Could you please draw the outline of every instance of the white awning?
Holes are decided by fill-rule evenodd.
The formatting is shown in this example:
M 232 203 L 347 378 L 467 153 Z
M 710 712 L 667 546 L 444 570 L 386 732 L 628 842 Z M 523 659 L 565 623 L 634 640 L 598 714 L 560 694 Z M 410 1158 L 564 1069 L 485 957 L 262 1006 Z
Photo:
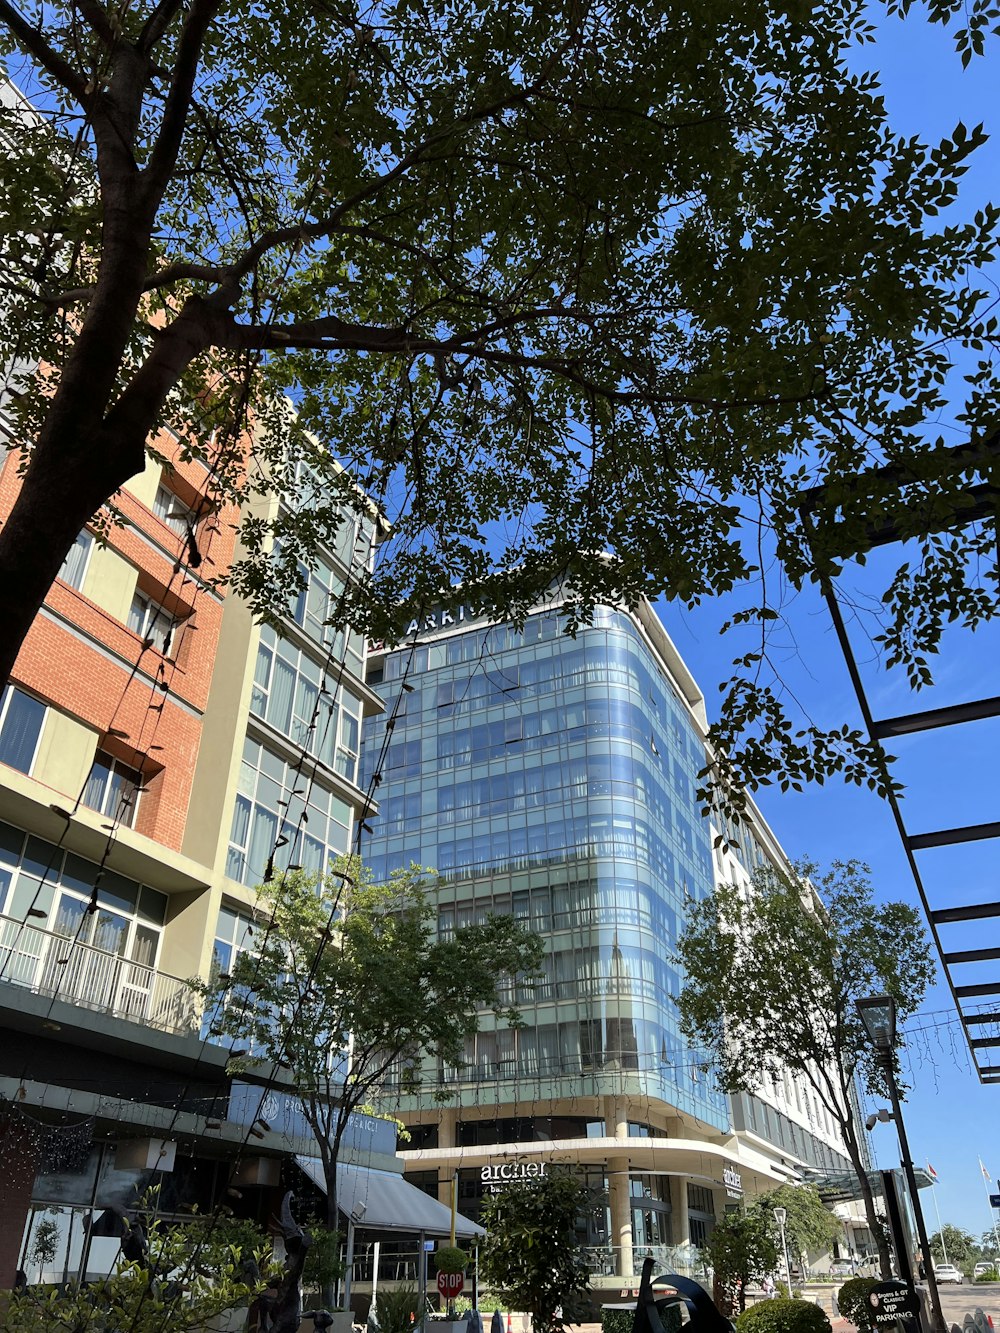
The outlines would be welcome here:
M 352 1218 L 358 1228 L 422 1234 L 431 1237 L 450 1236 L 451 1210 L 410 1183 L 400 1174 L 342 1164 L 337 1169 L 338 1209 L 346 1218 Z M 315 1185 L 325 1192 L 325 1182 L 321 1160 L 315 1158 L 296 1156 L 297 1164 Z M 483 1227 L 456 1213 L 455 1238 L 471 1239 L 486 1234 Z

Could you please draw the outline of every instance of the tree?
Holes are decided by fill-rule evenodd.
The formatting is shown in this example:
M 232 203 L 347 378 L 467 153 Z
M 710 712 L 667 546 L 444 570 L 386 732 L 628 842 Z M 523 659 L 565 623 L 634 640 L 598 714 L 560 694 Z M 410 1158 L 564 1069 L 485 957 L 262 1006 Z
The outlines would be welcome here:
M 687 1037 L 713 1052 L 724 1090 L 753 1092 L 767 1079 L 779 1080 L 785 1070 L 800 1075 L 836 1125 L 856 1175 L 871 1231 L 877 1242 L 884 1276 L 889 1274 L 888 1244 L 878 1219 L 860 1147 L 862 1129 L 856 1117 L 855 1076 L 876 1095 L 884 1095 L 884 1076 L 853 1005 L 857 997 L 886 993 L 895 999 L 900 1024 L 915 1011 L 934 975 L 929 944 L 917 911 L 902 902 L 875 904 L 867 867 L 857 861 L 835 862 L 825 876 L 803 862 L 784 875 L 772 869 L 758 870 L 748 891 L 731 884 L 721 886 L 712 897 L 692 906 L 677 951 L 687 975 L 679 998 L 680 1024 Z
M 774 1209 L 780 1206 L 786 1209 L 785 1235 L 790 1254 L 800 1258 L 812 1252 L 827 1253 L 843 1232 L 842 1222 L 823 1204 L 816 1186 L 806 1183 L 799 1185 L 783 1185 L 756 1197 L 748 1209 L 749 1214 L 761 1217 L 777 1236 L 778 1229 L 773 1216 Z
M 966 1230 L 946 1222 L 940 1229 L 928 1238 L 932 1257 L 935 1262 L 950 1262 L 960 1268 L 970 1267 L 981 1255 L 981 1250 L 974 1236 Z
M 51 1265 L 57 1253 L 59 1237 L 59 1226 L 53 1217 L 42 1216 L 37 1223 L 32 1241 L 29 1257 L 30 1261 L 38 1265 L 38 1281 L 41 1282 L 45 1267 Z
M 580 1322 L 588 1309 L 584 1297 L 590 1281 L 589 1263 L 577 1237 L 578 1222 L 596 1211 L 599 1201 L 581 1180 L 569 1171 L 550 1167 L 544 1175 L 507 1183 L 484 1200 L 481 1219 L 487 1233 L 479 1249 L 478 1271 L 481 1281 L 500 1296 L 508 1308 L 531 1312 L 533 1333 L 562 1333 L 567 1324 Z
M 493 916 L 482 924 L 461 929 L 450 939 L 438 939 L 433 929 L 435 914 L 420 868 L 395 872 L 386 884 L 375 884 L 356 856 L 337 859 L 324 877 L 299 871 L 260 886 L 261 905 L 270 918 L 256 951 L 239 954 L 229 972 L 192 985 L 213 1009 L 212 1027 L 274 1066 L 290 1066 L 302 1112 L 314 1135 L 326 1185 L 328 1230 L 338 1225 L 336 1167 L 350 1114 L 374 1101 L 392 1073 L 410 1088 L 418 1086 L 424 1057 L 460 1064 L 466 1038 L 477 1031 L 481 1009 L 491 1009 L 498 1018 L 516 1024 L 521 1015 L 503 1000 L 505 984 L 514 977 L 536 975 L 544 949 L 539 938 L 509 917 Z
M 987 356 L 955 403 L 951 361 L 996 336 L 971 275 L 995 254 L 999 212 L 987 207 L 966 223 L 936 224 L 984 133 L 962 126 L 933 148 L 892 135 L 875 76 L 853 73 L 854 47 L 872 32 L 854 0 L 776 6 L 715 2 L 692 15 L 663 0 L 504 6 L 473 1 L 381 4 L 372 14 L 346 0 L 240 1 L 0 0 L 3 50 L 34 104 L 31 116 L 6 108 L 0 130 L 10 153 L 0 205 L 0 282 L 9 306 L 0 337 L 0 365 L 43 366 L 42 374 L 14 373 L 11 432 L 26 456 L 22 487 L 0 535 L 0 685 L 79 529 L 114 521 L 115 497 L 168 425 L 210 467 L 204 504 L 274 486 L 298 501 L 271 524 L 250 508 L 235 585 L 266 616 L 319 546 L 335 536 L 342 504 L 361 506 L 355 479 L 385 508 L 392 537 L 344 610 L 362 630 L 384 639 L 434 604 L 473 598 L 518 613 L 565 575 L 582 618 L 595 603 L 662 594 L 689 602 L 745 584 L 749 618 L 766 639 L 738 662 L 719 739 L 735 775 L 791 782 L 836 771 L 885 787 L 876 752 L 855 731 L 782 728 L 783 704 L 764 679 L 767 629 L 779 615 L 758 583 L 761 530 L 796 588 L 870 544 L 879 526 L 929 504 L 942 526 L 966 505 L 969 474 L 994 429 L 995 369 Z M 996 613 L 992 542 L 977 532 L 929 542 L 890 594 L 886 653 L 913 665 L 933 649 L 948 611 L 973 624 Z M 949 408 L 975 446 L 959 463 L 920 431 Z M 796 496 L 813 481 L 827 485 L 831 517 L 807 543 Z M 978 50 L 992 21 L 990 0 L 975 0 L 962 50 Z M 859 495 L 858 471 L 888 460 L 898 480 Z M 939 0 L 933 18 L 966 12 L 959 0 Z M 758 731 L 742 752 L 731 741 L 741 725 Z
M 778 1250 L 774 1240 L 771 1225 L 757 1213 L 732 1213 L 719 1220 L 702 1249 L 703 1256 L 714 1273 L 714 1299 L 721 1312 L 728 1315 L 745 1310 L 746 1290 L 751 1283 L 759 1282 L 775 1270 L 778 1260 Z
M 985 1259 L 1000 1259 L 1000 1247 L 997 1243 L 997 1231 L 992 1227 L 983 1232 L 979 1245 L 980 1255 Z

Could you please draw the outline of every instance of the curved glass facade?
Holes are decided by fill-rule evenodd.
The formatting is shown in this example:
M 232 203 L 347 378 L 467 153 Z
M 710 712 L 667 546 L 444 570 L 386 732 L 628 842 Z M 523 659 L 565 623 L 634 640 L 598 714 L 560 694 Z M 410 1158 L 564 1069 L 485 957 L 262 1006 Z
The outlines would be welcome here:
M 380 812 L 362 853 L 378 876 L 414 860 L 443 876 L 438 925 L 445 933 L 492 912 L 510 912 L 544 935 L 548 943 L 544 982 L 519 997 L 527 1027 L 494 1031 L 489 1020 L 466 1051 L 466 1066 L 442 1075 L 470 1087 L 492 1082 L 501 1101 L 516 1083 L 520 1096 L 596 1095 L 627 1091 L 656 1098 L 720 1129 L 730 1123 L 726 1102 L 678 1031 L 673 1001 L 682 980 L 672 954 L 687 898 L 700 899 L 713 891 L 710 831 L 695 802 L 697 775 L 705 763 L 704 747 L 687 709 L 633 620 L 607 609 L 573 639 L 563 633 L 556 613 L 534 614 L 519 633 L 507 626 L 471 627 L 386 655 L 379 683 L 392 723 L 388 736 L 375 722 L 365 729 L 362 787 L 381 758 Z

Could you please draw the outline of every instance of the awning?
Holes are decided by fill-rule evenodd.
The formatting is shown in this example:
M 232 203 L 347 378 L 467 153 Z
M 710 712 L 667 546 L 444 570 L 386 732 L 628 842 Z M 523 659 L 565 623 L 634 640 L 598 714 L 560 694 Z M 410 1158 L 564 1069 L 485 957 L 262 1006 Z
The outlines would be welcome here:
M 361 1229 L 423 1234 L 429 1237 L 451 1236 L 451 1210 L 410 1183 L 400 1174 L 341 1164 L 337 1169 L 338 1209 Z M 300 1168 L 318 1188 L 325 1192 L 325 1182 L 321 1160 L 297 1155 L 295 1160 Z M 455 1233 L 457 1238 L 470 1239 L 486 1234 L 483 1227 L 456 1213 Z

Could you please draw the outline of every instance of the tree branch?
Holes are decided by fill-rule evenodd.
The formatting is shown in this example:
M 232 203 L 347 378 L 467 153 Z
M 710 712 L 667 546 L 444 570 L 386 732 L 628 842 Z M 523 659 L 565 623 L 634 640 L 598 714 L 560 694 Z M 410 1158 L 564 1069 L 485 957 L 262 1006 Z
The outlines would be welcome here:
M 445 141 L 459 131 L 496 117 L 508 110 L 529 100 L 543 87 L 553 59 L 535 82 L 496 102 L 458 117 L 454 122 L 428 135 L 388 171 L 375 178 L 337 206 L 325 219 L 271 230 L 258 239 L 231 269 L 231 281 L 236 282 L 253 270 L 259 261 L 268 251 L 281 245 L 314 239 L 325 239 L 334 234 L 342 218 L 361 204 L 368 201 L 424 159 L 432 148 Z
M 171 84 L 167 96 L 159 132 L 147 166 L 142 174 L 150 203 L 157 204 L 175 165 L 186 125 L 205 37 L 222 0 L 192 0 L 179 40 Z
M 172 20 L 182 6 L 183 0 L 160 0 L 144 25 L 135 44 L 136 50 L 142 55 L 148 57 Z
M 156 291 L 180 281 L 190 280 L 212 282 L 220 282 L 224 275 L 224 269 L 217 266 L 181 261 L 156 272 L 146 279 L 142 287 L 143 292 Z M 67 307 L 90 299 L 95 289 L 93 285 L 67 290 L 50 297 L 40 297 L 44 304 L 57 308 Z
M 74 7 L 81 15 L 94 34 L 110 49 L 116 42 L 117 36 L 108 19 L 107 13 L 96 0 L 74 0 Z
M 44 69 L 75 97 L 82 105 L 86 96 L 86 80 L 61 56 L 46 42 L 39 31 L 32 27 L 8 0 L 0 0 L 0 18 L 20 45 L 42 65 Z
M 232 350 L 283 350 L 291 348 L 330 351 L 366 350 L 401 355 L 468 353 L 488 363 L 528 370 L 542 370 L 583 389 L 601 399 L 623 405 L 694 406 L 727 409 L 779 406 L 820 400 L 827 395 L 827 389 L 809 390 L 794 394 L 726 399 L 639 389 L 622 389 L 599 382 L 583 371 L 576 361 L 530 355 L 477 345 L 483 331 L 478 329 L 449 339 L 437 340 L 413 336 L 404 329 L 348 324 L 333 315 L 295 325 L 242 325 L 226 312 L 219 312 L 223 319 L 212 342 Z M 532 311 L 504 322 L 504 326 L 542 316 L 542 311 Z M 555 312 L 548 310 L 543 313 L 548 318 Z

